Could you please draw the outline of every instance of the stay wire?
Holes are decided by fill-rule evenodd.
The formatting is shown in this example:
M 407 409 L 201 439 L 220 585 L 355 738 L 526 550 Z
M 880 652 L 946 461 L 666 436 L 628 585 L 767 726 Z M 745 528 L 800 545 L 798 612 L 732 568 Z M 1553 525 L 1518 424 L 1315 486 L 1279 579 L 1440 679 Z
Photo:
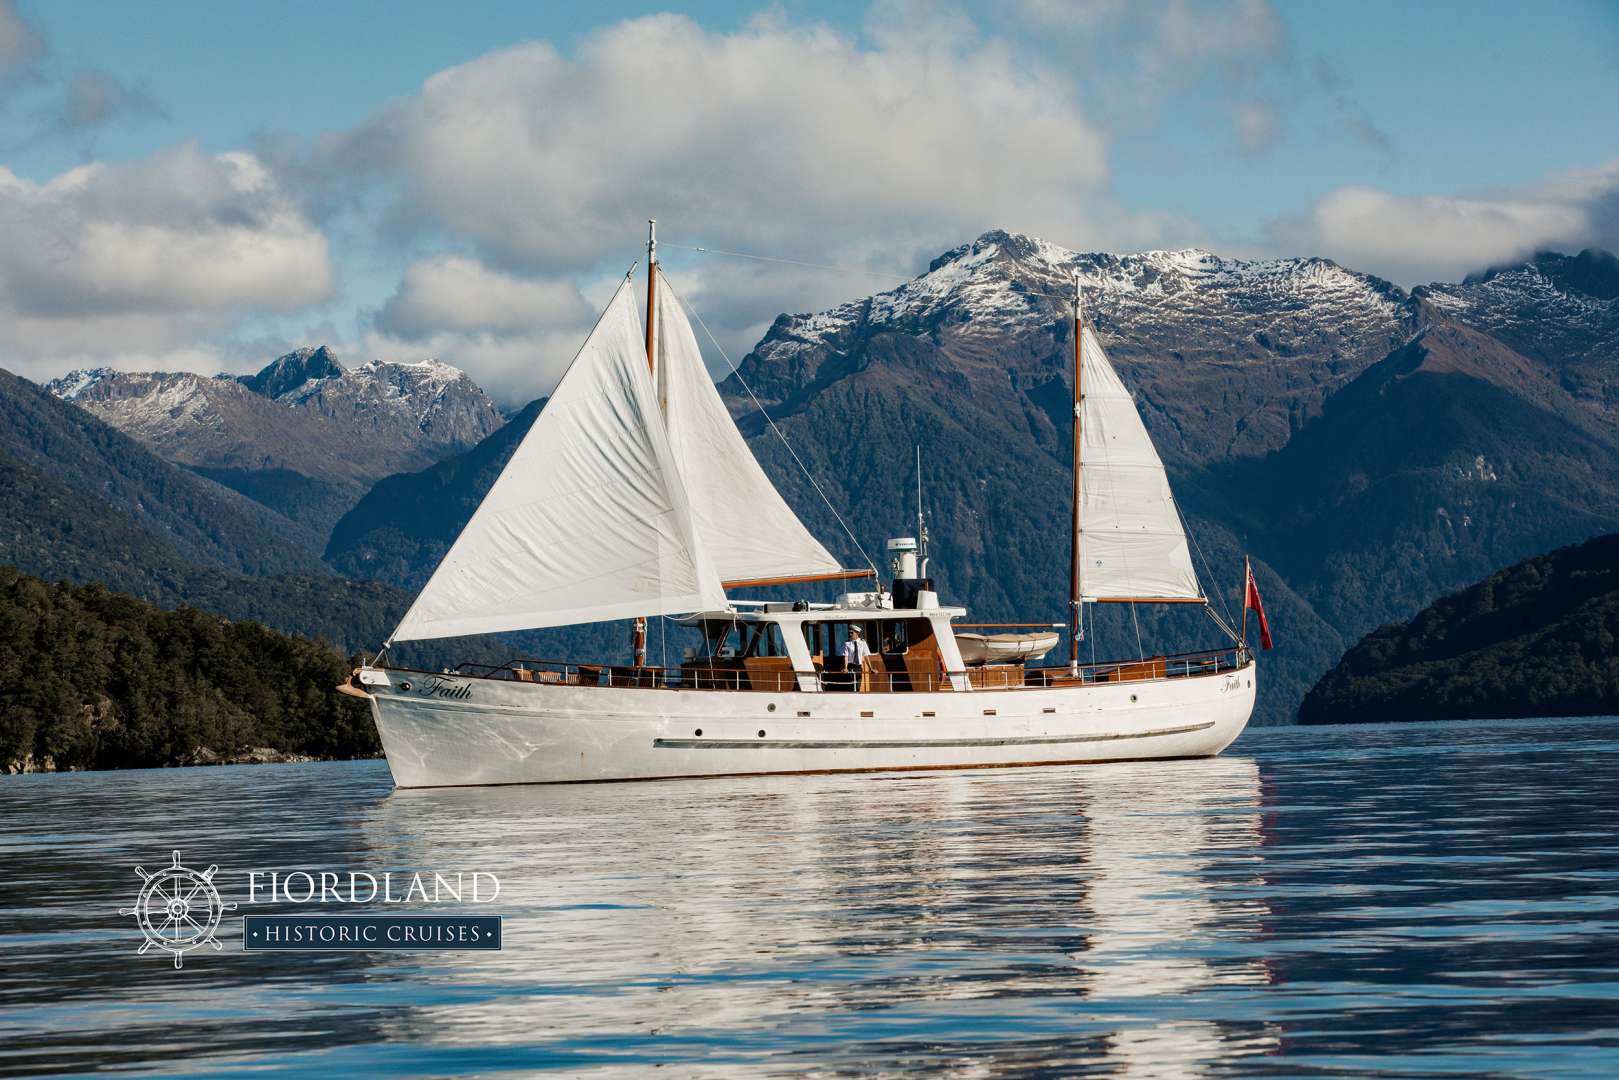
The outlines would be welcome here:
M 1209 582 L 1215 581 L 1211 566 L 1202 552 L 1201 547 L 1178 500 L 1172 500 L 1184 531 L 1191 541 L 1192 547 Z M 1205 610 L 1216 624 L 1232 638 L 1239 637 L 1231 628 L 1231 615 L 1222 590 L 1217 585 L 1214 590 L 1215 600 L 1220 604 L 1221 612 L 1217 615 L 1209 604 L 1205 603 Z

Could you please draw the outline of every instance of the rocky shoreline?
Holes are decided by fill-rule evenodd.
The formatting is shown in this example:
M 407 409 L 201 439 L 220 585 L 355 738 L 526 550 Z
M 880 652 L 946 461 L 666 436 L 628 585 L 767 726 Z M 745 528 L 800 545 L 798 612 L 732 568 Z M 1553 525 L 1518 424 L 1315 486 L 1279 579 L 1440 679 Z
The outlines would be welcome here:
M 289 764 L 339 760 L 368 760 L 382 758 L 380 754 L 351 759 L 314 756 L 282 751 L 268 747 L 252 747 L 224 754 L 207 747 L 197 747 L 178 760 L 165 767 L 193 767 L 227 765 Z M 53 756 L 45 755 L 38 760 L 31 754 L 19 759 L 12 759 L 5 764 L 4 774 L 11 775 L 42 773 L 95 771 L 72 766 L 59 769 Z

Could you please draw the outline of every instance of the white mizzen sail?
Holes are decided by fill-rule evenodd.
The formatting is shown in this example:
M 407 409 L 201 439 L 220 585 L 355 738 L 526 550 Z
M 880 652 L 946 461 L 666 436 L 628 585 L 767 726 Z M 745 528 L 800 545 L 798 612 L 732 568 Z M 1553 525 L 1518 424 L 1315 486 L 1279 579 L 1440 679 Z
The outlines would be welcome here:
M 704 365 L 695 335 L 680 303 L 661 272 L 656 295 L 656 369 L 672 449 L 686 487 L 702 549 L 723 581 L 733 581 L 838 572 L 840 564 L 807 530 L 764 473 L 732 419 Z
M 659 408 L 641 337 L 640 321 L 626 278 L 520 446 L 389 640 L 407 640 L 499 632 L 725 607 L 721 584 L 702 551 Z
M 1134 403 L 1089 325 L 1082 336 L 1081 486 L 1080 583 L 1084 600 L 1135 599 L 1181 600 L 1203 598 L 1192 563 L 1187 540 L 1163 466 Z

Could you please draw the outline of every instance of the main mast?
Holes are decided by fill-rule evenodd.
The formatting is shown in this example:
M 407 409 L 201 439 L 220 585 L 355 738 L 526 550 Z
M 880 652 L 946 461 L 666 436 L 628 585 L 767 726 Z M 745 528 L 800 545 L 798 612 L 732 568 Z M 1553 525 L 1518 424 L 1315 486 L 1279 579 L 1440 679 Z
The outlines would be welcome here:
M 1081 420 L 1083 396 L 1082 369 L 1082 310 L 1079 273 L 1076 269 L 1074 276 L 1074 292 L 1072 306 L 1074 333 L 1074 397 L 1073 420 L 1070 623 L 1070 675 L 1078 677 L 1079 669 L 1079 646 L 1082 618 L 1080 572 L 1081 508 Z
M 648 219 L 649 226 L 647 247 L 648 264 L 645 334 L 645 346 L 649 371 L 656 375 L 655 356 L 655 342 L 657 263 L 655 229 L 655 219 Z M 633 664 L 638 669 L 646 664 L 647 621 L 645 617 L 637 617 L 634 622 L 632 633 Z

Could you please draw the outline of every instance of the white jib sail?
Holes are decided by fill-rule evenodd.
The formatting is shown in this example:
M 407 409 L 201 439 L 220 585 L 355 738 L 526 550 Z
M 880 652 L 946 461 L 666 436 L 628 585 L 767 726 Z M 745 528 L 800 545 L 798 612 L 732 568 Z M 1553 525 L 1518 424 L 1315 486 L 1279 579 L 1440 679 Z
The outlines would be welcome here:
M 639 317 L 626 279 L 524 439 L 390 640 L 412 640 L 604 621 L 621 618 L 722 608 L 727 604 L 719 579 L 703 554 L 648 370 Z
M 704 365 L 696 337 L 680 303 L 661 274 L 656 293 L 655 354 L 659 388 L 664 397 L 666 424 L 677 464 L 686 487 L 703 550 L 722 580 L 731 581 L 836 572 L 841 564 L 807 530 L 764 473 L 732 419 Z
M 1080 585 L 1084 599 L 1197 599 L 1203 596 L 1192 563 L 1187 540 L 1161 460 L 1129 393 L 1117 375 L 1091 328 L 1086 326 L 1082 337 L 1081 482 Z

